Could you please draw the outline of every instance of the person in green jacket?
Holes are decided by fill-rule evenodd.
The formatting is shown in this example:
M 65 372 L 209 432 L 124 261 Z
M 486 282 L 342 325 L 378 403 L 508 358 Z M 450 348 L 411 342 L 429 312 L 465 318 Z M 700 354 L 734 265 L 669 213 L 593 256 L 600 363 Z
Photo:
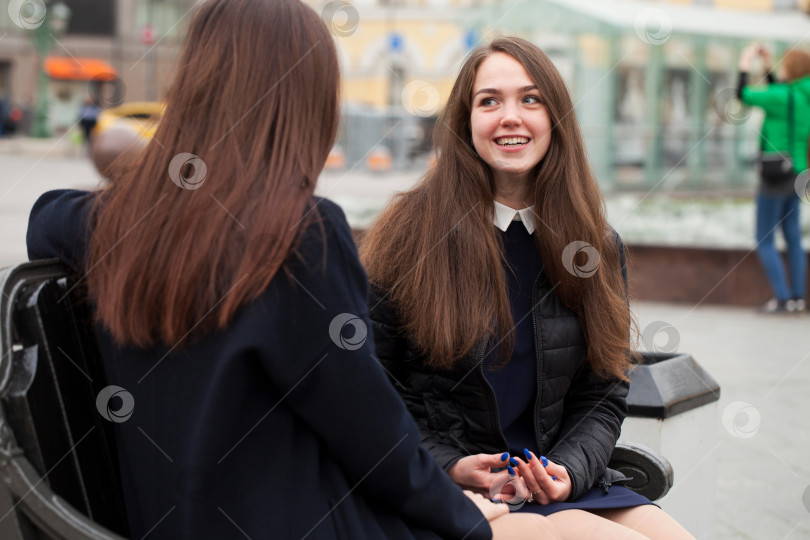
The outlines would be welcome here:
M 794 168 L 777 181 L 761 175 L 756 202 L 756 238 L 758 255 L 765 270 L 774 295 L 760 310 L 767 313 L 804 312 L 807 275 L 807 256 L 801 245 L 800 220 L 801 201 L 796 187 L 798 175 L 808 168 L 808 138 L 810 134 L 810 53 L 795 48 L 788 51 L 779 64 L 776 80 L 772 74 L 772 54 L 758 43 L 743 49 L 739 64 L 738 98 L 745 104 L 762 108 L 766 114 L 760 133 L 761 152 L 763 156 L 782 154 L 792 158 Z M 756 56 L 761 57 L 768 76 L 768 84 L 759 86 L 748 85 L 748 72 Z M 788 249 L 789 281 L 780 255 L 774 245 L 774 233 L 781 226 Z

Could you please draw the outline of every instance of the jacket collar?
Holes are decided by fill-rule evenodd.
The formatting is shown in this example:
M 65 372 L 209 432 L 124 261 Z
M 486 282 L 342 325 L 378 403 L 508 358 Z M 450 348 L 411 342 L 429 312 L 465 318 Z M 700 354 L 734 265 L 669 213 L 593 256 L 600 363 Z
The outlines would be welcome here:
M 532 211 L 532 207 L 528 207 L 520 210 L 516 210 L 494 200 L 494 217 L 493 224 L 505 233 L 512 221 L 521 221 L 524 225 L 529 234 L 533 234 L 535 227 Z

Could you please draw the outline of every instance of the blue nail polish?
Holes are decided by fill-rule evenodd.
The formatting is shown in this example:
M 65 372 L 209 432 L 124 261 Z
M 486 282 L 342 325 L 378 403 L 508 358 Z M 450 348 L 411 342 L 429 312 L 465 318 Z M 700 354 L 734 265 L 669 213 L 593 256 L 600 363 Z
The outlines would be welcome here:
M 503 502 L 501 500 L 495 499 L 491 499 L 492 504 L 493 503 L 500 504 Z
M 510 466 L 511 465 L 514 467 L 518 467 L 519 465 L 519 464 L 515 458 L 511 457 L 509 459 Z
M 548 459 L 544 456 L 540 456 L 540 459 L 543 466 L 546 467 L 548 464 Z
M 502 454 L 500 458 L 502 462 L 503 461 L 505 461 L 509 458 L 509 454 L 510 453 L 506 452 Z
M 556 476 L 552 476 L 552 480 L 556 481 L 557 479 L 557 477 Z
M 516 474 L 514 469 L 510 465 L 506 465 L 508 466 L 506 467 L 509 474 L 509 475 L 514 477 L 515 475 Z
M 528 449 L 524 449 L 524 454 L 527 460 L 530 461 L 532 460 L 532 456 L 530 451 Z

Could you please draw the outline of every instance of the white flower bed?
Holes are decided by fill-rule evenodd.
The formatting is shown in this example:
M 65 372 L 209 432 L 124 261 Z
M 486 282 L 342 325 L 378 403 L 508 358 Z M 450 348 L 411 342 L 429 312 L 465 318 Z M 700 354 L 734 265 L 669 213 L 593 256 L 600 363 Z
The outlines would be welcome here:
M 749 249 L 754 248 L 755 207 L 751 199 L 732 199 L 720 200 L 698 199 L 684 200 L 651 196 L 645 199 L 637 196 L 621 195 L 607 197 L 607 212 L 610 223 L 622 236 L 625 242 L 632 244 L 711 247 Z M 376 215 L 382 210 L 384 204 L 377 200 L 343 196 L 332 197 L 344 210 L 352 227 L 360 229 L 368 228 Z M 805 248 L 810 249 L 810 204 L 804 202 L 801 206 L 801 221 Z M 777 235 L 777 246 L 784 247 L 784 242 L 780 231 Z
M 369 228 L 375 217 L 381 212 L 385 205 L 385 203 L 376 200 L 345 196 L 330 196 L 329 198 L 339 205 L 343 210 L 346 215 L 348 221 L 352 228 L 361 230 Z
M 608 219 L 626 242 L 638 244 L 671 245 L 751 249 L 755 247 L 755 205 L 752 199 L 701 200 L 678 200 L 660 197 L 642 200 L 633 196 L 614 196 L 607 199 Z M 810 204 L 804 203 L 800 206 L 803 241 L 806 248 L 810 248 Z M 784 247 L 784 241 L 780 231 L 776 236 L 777 246 Z

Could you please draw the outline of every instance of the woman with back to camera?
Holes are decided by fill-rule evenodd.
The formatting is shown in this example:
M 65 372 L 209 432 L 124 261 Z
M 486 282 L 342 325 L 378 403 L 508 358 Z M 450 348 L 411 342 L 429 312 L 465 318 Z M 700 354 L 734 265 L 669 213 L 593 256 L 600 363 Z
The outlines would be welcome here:
M 808 138 L 810 134 L 810 53 L 795 48 L 788 51 L 780 63 L 777 79 L 771 74 L 772 54 L 760 44 L 752 44 L 743 50 L 739 63 L 740 72 L 737 93 L 740 100 L 745 104 L 762 108 L 766 114 L 760 133 L 760 176 L 756 201 L 756 242 L 757 252 L 774 295 L 760 310 L 765 313 L 801 313 L 806 311 L 807 254 L 802 246 L 800 219 L 801 200 L 796 187 L 797 176 L 808 167 Z M 768 84 L 760 86 L 749 85 L 748 76 L 753 60 L 761 56 L 767 76 Z M 779 252 L 774 244 L 776 230 L 781 228 L 787 245 L 789 280 Z
M 372 283 L 370 305 L 378 356 L 418 422 L 423 444 L 459 486 L 524 504 L 519 511 L 546 514 L 564 538 L 685 539 L 692 538 L 679 524 L 643 497 L 612 483 L 621 479 L 619 473 L 606 469 L 625 415 L 631 338 L 623 244 L 605 220 L 601 195 L 590 170 L 572 104 L 559 73 L 541 50 L 524 39 L 504 37 L 472 52 L 461 69 L 436 129 L 437 162 L 416 188 L 399 196 L 379 217 L 361 243 L 361 257 Z
M 109 384 L 121 386 L 134 397 L 134 414 L 115 428 L 131 538 L 462 538 L 557 538 L 544 518 L 529 520 L 455 486 L 420 445 L 418 429 L 373 357 L 372 343 L 362 339 L 369 324 L 367 306 L 368 285 L 343 214 L 333 202 L 312 195 L 335 135 L 338 119 L 339 66 L 332 38 L 317 14 L 298 0 L 209 0 L 201 4 L 191 22 L 161 124 L 136 166 L 118 168 L 113 183 L 96 193 L 61 190 L 43 195 L 33 208 L 27 237 L 31 259 L 58 256 L 86 278 Z M 341 334 L 347 323 L 356 333 Z

